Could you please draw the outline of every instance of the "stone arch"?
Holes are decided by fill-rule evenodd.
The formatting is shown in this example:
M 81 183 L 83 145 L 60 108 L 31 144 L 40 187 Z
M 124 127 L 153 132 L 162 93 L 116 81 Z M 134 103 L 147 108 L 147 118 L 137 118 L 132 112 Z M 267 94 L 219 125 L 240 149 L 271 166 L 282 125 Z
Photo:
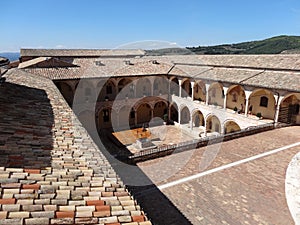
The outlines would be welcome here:
M 74 93 L 71 86 L 66 82 L 61 81 L 61 82 L 56 83 L 56 85 L 65 99 L 69 105 L 70 106 L 72 105 L 74 96 Z
M 198 109 L 196 110 L 192 113 L 192 126 L 194 127 L 205 126 L 205 122 L 203 113 Z
M 239 112 L 245 112 L 245 108 L 246 98 L 245 92 L 242 86 L 238 85 L 233 85 L 228 88 L 226 102 L 226 108 L 232 109 L 232 110 L 236 108 L 238 110 L 242 110 Z
M 170 114 L 169 116 L 171 120 L 176 122 L 180 121 L 178 119 L 178 107 L 176 103 L 174 102 L 170 104 Z
M 117 87 L 115 83 L 115 82 L 110 79 L 108 80 L 103 80 L 98 82 L 97 87 L 97 88 L 101 88 L 101 90 L 99 90 L 98 101 L 101 101 L 110 100 L 110 101 L 115 99 L 117 92 Z
M 188 124 L 190 121 L 190 112 L 187 106 L 185 106 L 181 109 L 180 114 L 180 124 Z
M 169 90 L 168 83 L 168 79 L 167 79 L 164 77 L 155 77 L 153 84 L 153 96 L 158 96 L 168 94 Z
M 181 85 L 182 91 L 182 96 L 180 97 L 189 97 L 187 96 L 191 97 L 192 95 L 192 90 L 191 83 L 190 79 L 186 78 L 187 79 L 184 79 Z
M 140 98 L 142 97 L 151 96 L 151 91 L 152 87 L 151 82 L 148 78 L 144 77 L 143 78 L 139 78 L 137 81 L 136 86 L 136 97 Z
M 135 124 L 135 112 L 133 108 L 129 106 L 126 105 L 121 108 L 120 109 L 118 114 L 119 122 L 119 127 L 121 128 L 123 127 L 128 128 L 128 126 L 131 127 Z
M 140 103 L 142 104 L 138 105 L 136 110 L 137 112 L 137 124 L 139 125 L 143 125 L 144 123 L 148 124 L 152 118 L 152 111 L 151 106 L 147 103 Z
M 272 92 L 266 89 L 255 89 L 251 94 L 249 97 L 249 108 L 252 107 L 252 109 L 251 113 L 255 115 L 257 115 L 259 112 L 263 118 L 270 119 L 274 119 L 275 111 L 275 107 L 276 103 L 274 95 Z
M 175 94 L 173 95 L 179 96 L 179 87 L 180 89 L 179 85 L 179 81 L 177 77 L 174 77 L 170 79 L 170 94 Z
M 300 93 L 289 93 L 283 98 L 280 104 L 279 114 L 278 121 L 280 122 L 287 123 L 291 123 L 300 124 Z
M 158 117 L 162 119 L 164 119 L 164 115 L 166 115 L 168 110 L 167 111 L 168 107 L 167 104 L 163 101 L 159 101 L 155 103 L 153 111 L 153 117 Z
M 221 123 L 217 116 L 211 114 L 207 116 L 206 123 L 206 130 L 208 133 L 213 132 L 221 133 Z
M 225 120 L 224 127 L 224 134 L 226 134 L 236 132 L 241 130 L 240 126 L 235 121 L 231 120 L 227 120 L 226 122 Z
M 200 80 L 200 81 L 195 82 L 194 87 L 194 100 L 198 100 L 204 102 L 206 101 L 206 89 L 205 84 L 204 82 Z
M 118 92 L 117 98 L 120 99 L 126 99 L 124 98 L 129 97 L 131 98 L 135 97 L 135 86 L 131 78 L 126 77 L 119 80 L 117 86 L 117 94 Z
M 94 87 L 94 83 L 87 79 L 81 79 L 77 85 L 76 88 L 76 92 L 74 97 L 76 98 L 76 103 L 87 102 L 91 102 L 96 101 L 98 96 L 95 96 L 98 94 L 95 88 Z
M 221 106 L 222 108 L 224 105 L 224 95 L 223 86 L 222 84 L 218 82 L 214 82 L 209 86 L 208 95 L 208 104 Z
M 97 115 L 98 127 L 102 129 L 105 128 L 113 128 L 111 127 L 117 128 L 118 126 L 117 114 L 114 109 L 113 109 L 109 107 L 105 107 L 101 109 L 100 109 Z

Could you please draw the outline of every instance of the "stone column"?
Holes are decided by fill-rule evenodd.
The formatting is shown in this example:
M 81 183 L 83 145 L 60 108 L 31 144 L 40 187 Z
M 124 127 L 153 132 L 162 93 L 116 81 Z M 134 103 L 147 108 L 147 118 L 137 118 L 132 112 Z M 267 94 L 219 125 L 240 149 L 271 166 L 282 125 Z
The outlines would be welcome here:
M 191 95 L 192 101 L 194 101 L 194 86 L 195 82 L 191 82 L 192 96 Z
M 178 122 L 180 125 L 181 121 L 181 111 L 178 107 Z
M 223 108 L 226 109 L 227 95 L 228 87 L 223 87 L 224 97 L 224 99 Z
M 182 92 L 182 89 L 181 84 L 182 86 L 182 81 L 183 80 L 179 79 L 178 80 L 179 85 L 178 83 L 179 87 L 179 97 L 183 97 L 181 96 Z
M 135 111 L 135 126 L 137 126 L 137 111 L 135 109 L 134 113 Z
M 191 118 L 190 123 L 190 127 L 192 131 L 193 129 L 193 115 L 191 113 L 190 118 Z
M 206 105 L 208 105 L 209 95 L 209 90 L 210 84 L 205 83 L 207 84 L 205 84 L 206 92 Z
M 274 122 L 277 123 L 278 123 L 279 114 L 280 110 L 280 106 L 282 101 L 284 98 L 284 96 L 279 96 L 279 99 L 277 95 L 274 95 L 275 100 L 277 100 L 276 110 L 275 111 L 275 115 Z
M 246 105 L 245 106 L 245 116 L 248 116 L 249 106 L 249 98 L 252 93 L 252 91 L 249 91 L 245 90 Z

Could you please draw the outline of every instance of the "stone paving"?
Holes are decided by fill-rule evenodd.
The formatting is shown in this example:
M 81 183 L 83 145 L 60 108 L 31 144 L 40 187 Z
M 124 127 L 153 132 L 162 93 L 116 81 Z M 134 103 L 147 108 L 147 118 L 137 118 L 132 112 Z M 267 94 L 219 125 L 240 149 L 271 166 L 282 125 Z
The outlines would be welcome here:
M 189 134 L 181 128 L 171 125 L 162 125 L 149 128 L 145 131 L 143 131 L 143 128 L 139 128 L 135 129 L 120 131 L 113 133 L 114 137 L 118 139 L 122 144 L 126 146 L 129 151 L 133 153 L 137 152 L 141 149 L 135 145 L 136 141 L 140 138 L 146 138 L 151 139 L 154 145 L 160 147 L 166 145 L 177 144 L 179 143 L 193 140 L 195 138 L 191 135 L 193 134 Z
M 188 182 L 183 183 L 167 188 L 161 190 L 178 209 L 194 224 L 293 224 L 294 222 L 291 216 L 287 203 L 285 193 L 285 178 L 287 168 L 294 155 L 300 152 L 299 144 L 297 147 L 290 148 L 280 152 L 201 177 Z M 156 159 L 138 164 L 139 168 L 157 185 L 160 185 L 215 168 L 243 159 L 279 148 L 300 141 L 300 126 L 282 128 L 262 133 L 225 142 L 220 145 L 210 145 L 213 147 L 208 147 L 171 155 L 163 158 Z
M 150 222 L 141 208 L 129 193 L 125 186 L 106 159 L 77 119 L 51 80 L 43 78 L 13 69 L 6 74 L 7 81 L 0 86 L 0 166 L 0 224 L 24 225 L 63 224 L 71 224 L 150 225 Z

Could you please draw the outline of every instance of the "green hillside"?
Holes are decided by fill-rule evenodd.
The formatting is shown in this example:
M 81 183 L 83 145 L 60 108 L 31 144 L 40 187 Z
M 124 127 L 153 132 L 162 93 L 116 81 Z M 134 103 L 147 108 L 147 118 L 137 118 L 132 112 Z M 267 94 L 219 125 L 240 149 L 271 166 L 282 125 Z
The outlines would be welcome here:
M 300 36 L 289 36 L 281 35 L 283 36 L 278 36 L 263 40 L 246 42 L 234 44 L 228 44 L 213 46 L 206 46 L 192 47 L 186 48 L 197 54 L 269 54 L 292 53 L 300 53 Z

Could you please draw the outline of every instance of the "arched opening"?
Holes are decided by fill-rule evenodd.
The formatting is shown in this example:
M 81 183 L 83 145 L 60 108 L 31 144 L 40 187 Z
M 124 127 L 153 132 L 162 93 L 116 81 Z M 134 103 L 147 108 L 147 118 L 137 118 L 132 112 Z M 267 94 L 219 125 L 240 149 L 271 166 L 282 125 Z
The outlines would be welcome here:
M 227 92 L 226 104 L 226 108 L 239 111 L 240 113 L 244 113 L 245 111 L 245 106 L 246 98 L 244 89 L 239 85 L 232 85 L 234 86 L 230 86 Z
M 56 85 L 65 99 L 69 105 L 70 106 L 72 105 L 73 101 L 74 95 L 73 91 L 71 87 L 68 83 L 64 82 L 59 82 L 57 83 L 56 84 Z
M 227 121 L 224 125 L 224 132 L 225 134 L 232 133 L 236 132 L 241 130 L 240 126 L 235 122 L 231 120 L 229 121 Z
M 164 119 L 164 115 L 167 115 L 167 106 L 165 102 L 161 101 L 160 101 L 155 104 L 153 113 L 153 117 L 158 117 L 162 119 Z
M 219 119 L 214 115 L 211 115 L 207 118 L 206 123 L 206 129 L 207 133 L 212 133 L 214 132 L 221 133 L 221 124 Z
M 140 98 L 142 97 L 151 96 L 151 92 L 152 86 L 150 80 L 147 78 L 140 78 L 137 80 L 136 89 L 136 97 Z
M 251 108 L 251 114 L 256 115 L 260 117 L 260 116 L 267 119 L 274 119 L 275 111 L 275 99 L 273 94 L 271 91 L 264 89 L 257 89 L 252 92 L 249 98 L 249 108 Z
M 192 122 L 193 127 L 196 127 L 205 126 L 205 122 L 204 117 L 201 111 L 200 110 L 196 110 L 193 114 L 193 124 Z
M 132 115 L 132 112 L 131 114 L 132 108 L 129 106 L 123 106 L 120 110 L 118 115 L 119 117 L 119 128 L 123 128 L 127 129 L 132 125 L 134 124 L 135 114 L 134 110 Z
M 116 86 L 114 82 L 110 80 L 106 81 L 101 81 L 97 84 L 97 88 L 101 88 L 100 93 L 99 91 L 98 101 L 108 101 L 106 100 L 112 101 L 114 100 L 116 96 L 117 90 Z
M 170 89 L 170 94 L 177 96 L 179 96 L 179 82 L 177 78 L 176 77 L 172 79 L 171 78 Z
M 215 82 L 210 85 L 208 93 L 208 104 L 215 105 L 215 106 L 219 106 L 223 107 L 224 105 L 224 93 L 222 84 Z
M 282 101 L 280 107 L 279 115 L 278 120 L 280 122 L 291 124 L 300 124 L 300 108 L 299 110 L 300 104 L 300 93 L 294 93 L 286 96 Z
M 170 106 L 170 117 L 171 121 L 179 122 L 178 121 L 178 107 L 176 103 L 172 103 Z
M 74 95 L 76 103 L 92 102 L 97 100 L 96 92 L 94 88 L 94 84 L 88 80 L 86 79 L 81 79 L 76 88 L 75 97 Z
M 162 77 L 156 77 L 154 81 L 153 88 L 153 94 L 154 96 L 158 96 L 166 94 L 168 94 L 168 80 L 166 78 Z
M 131 98 L 135 97 L 135 87 L 131 80 L 127 78 L 122 78 L 118 83 L 118 99 L 125 99 L 126 97 Z
M 143 103 L 139 105 L 137 109 L 137 124 L 140 126 L 144 124 L 144 123 L 148 124 L 150 122 L 152 114 L 152 111 L 150 105 L 146 103 Z
M 199 100 L 197 101 L 205 102 L 206 100 L 206 92 L 205 83 L 202 81 L 197 81 L 194 86 L 194 100 Z
M 192 95 L 192 90 L 191 83 L 189 79 L 186 79 L 182 84 L 181 86 L 182 90 L 182 97 L 189 97 L 187 96 L 191 97 Z
M 113 128 L 118 128 L 117 117 L 117 113 L 113 110 L 110 108 L 104 108 L 100 110 L 98 114 L 98 120 L 99 128 L 110 128 L 115 127 Z
M 185 106 L 181 111 L 180 116 L 181 120 L 180 118 L 180 124 L 188 124 L 190 120 L 190 113 L 189 109 Z

